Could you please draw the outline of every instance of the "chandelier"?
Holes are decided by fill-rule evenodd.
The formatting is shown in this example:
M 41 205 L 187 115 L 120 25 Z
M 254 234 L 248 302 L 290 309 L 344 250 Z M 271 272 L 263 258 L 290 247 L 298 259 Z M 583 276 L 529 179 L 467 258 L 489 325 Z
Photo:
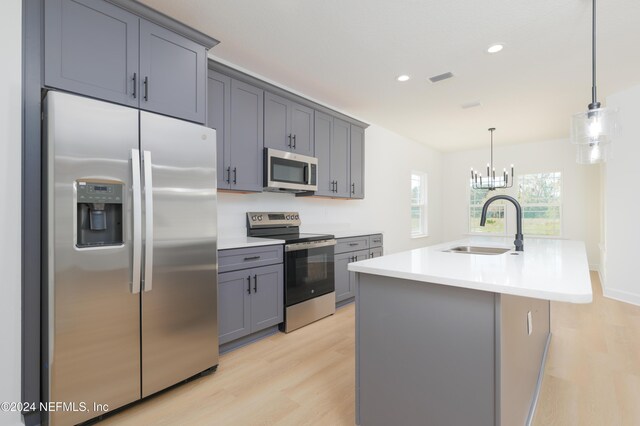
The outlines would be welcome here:
M 513 186 L 514 172 L 514 166 L 512 163 L 510 169 L 510 176 L 505 167 L 500 177 L 500 175 L 496 178 L 495 168 L 493 164 L 493 132 L 497 129 L 493 128 L 489 128 L 491 141 L 490 150 L 490 163 L 487 163 L 487 174 L 484 179 L 482 173 L 479 173 L 472 168 L 471 169 L 471 180 L 473 189 L 487 190 L 492 191 L 496 189 L 510 188 Z

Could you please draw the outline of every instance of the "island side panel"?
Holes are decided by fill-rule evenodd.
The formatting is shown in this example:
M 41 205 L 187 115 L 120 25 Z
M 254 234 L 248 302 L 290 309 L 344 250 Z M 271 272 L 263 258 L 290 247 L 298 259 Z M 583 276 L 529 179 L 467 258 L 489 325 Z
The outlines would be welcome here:
M 496 424 L 495 397 L 495 348 L 495 297 L 494 293 L 359 273 L 357 277 L 356 298 L 356 423 L 365 426 L 400 424 L 449 425 L 470 425 L 487 426 Z
M 500 425 L 504 426 L 513 425 L 527 425 L 533 417 L 532 407 L 538 392 L 538 379 L 540 374 L 550 332 L 549 314 L 550 304 L 548 300 L 534 299 L 502 294 L 497 296 L 497 327 L 499 335 L 499 348 L 498 393 Z M 531 333 L 529 335 L 528 316 L 531 311 Z

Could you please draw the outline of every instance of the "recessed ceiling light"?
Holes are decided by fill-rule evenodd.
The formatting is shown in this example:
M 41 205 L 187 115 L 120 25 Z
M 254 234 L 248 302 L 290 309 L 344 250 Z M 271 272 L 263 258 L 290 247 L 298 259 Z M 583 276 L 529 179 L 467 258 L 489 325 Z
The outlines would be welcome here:
M 491 45 L 487 50 L 488 53 L 496 53 L 501 51 L 502 49 L 503 51 L 504 45 L 502 44 L 493 44 L 495 45 Z
M 410 78 L 410 76 L 408 75 L 401 75 L 397 77 L 397 81 L 401 82 L 405 82 L 409 80 Z

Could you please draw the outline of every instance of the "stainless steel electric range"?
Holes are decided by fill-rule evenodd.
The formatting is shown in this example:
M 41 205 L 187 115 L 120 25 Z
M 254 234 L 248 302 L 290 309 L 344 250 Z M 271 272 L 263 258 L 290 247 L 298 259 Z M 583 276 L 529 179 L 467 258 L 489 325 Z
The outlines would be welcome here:
M 281 329 L 287 333 L 335 313 L 334 250 L 336 242 L 333 235 L 300 233 L 299 228 L 301 223 L 298 212 L 247 212 L 247 236 L 269 238 L 284 240 L 284 268 L 285 272 L 284 287 L 285 322 Z

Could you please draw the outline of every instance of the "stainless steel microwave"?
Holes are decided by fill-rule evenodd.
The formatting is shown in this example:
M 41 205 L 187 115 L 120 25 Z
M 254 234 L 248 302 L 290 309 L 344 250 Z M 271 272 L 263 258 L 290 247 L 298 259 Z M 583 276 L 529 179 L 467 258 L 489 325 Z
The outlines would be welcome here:
M 317 168 L 318 162 L 317 158 L 302 155 L 270 148 L 265 148 L 264 181 L 264 190 L 276 192 L 296 192 L 317 191 Z

